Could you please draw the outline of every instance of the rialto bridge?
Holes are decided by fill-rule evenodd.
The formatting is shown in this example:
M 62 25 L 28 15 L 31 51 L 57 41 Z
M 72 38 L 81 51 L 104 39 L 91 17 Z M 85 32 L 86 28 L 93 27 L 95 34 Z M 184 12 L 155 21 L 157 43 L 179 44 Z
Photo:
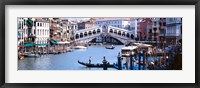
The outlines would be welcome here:
M 96 39 L 96 41 L 100 40 L 100 41 L 104 42 L 105 39 L 113 38 L 122 43 L 125 44 L 129 41 L 134 39 L 134 35 L 133 33 L 135 32 L 124 29 L 119 28 L 111 26 L 107 26 L 105 25 L 101 27 L 89 28 L 91 29 L 85 29 L 79 30 L 75 32 L 75 41 L 77 42 L 81 41 L 82 42 L 89 42 L 93 40 L 94 39 Z

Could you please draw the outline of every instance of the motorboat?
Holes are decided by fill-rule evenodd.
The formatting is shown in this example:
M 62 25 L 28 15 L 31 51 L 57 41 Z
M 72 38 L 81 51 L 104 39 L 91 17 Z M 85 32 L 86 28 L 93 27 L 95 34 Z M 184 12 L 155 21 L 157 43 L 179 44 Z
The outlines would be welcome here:
M 82 46 L 75 46 L 74 49 L 86 49 L 88 47 Z
M 109 46 L 111 47 L 107 46 L 104 48 L 109 49 L 114 49 L 116 47 L 112 46 Z
M 129 57 L 131 52 L 132 53 L 139 47 L 135 46 L 126 46 L 121 49 L 121 53 L 122 57 Z
M 24 55 L 26 57 L 39 57 L 39 54 L 37 54 L 30 52 L 25 52 Z

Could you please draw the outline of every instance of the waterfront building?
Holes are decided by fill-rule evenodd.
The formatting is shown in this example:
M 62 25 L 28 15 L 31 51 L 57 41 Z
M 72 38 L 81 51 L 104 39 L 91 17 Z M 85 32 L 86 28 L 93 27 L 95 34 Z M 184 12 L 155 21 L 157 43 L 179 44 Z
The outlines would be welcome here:
M 27 28 L 26 23 L 27 19 L 23 18 L 18 18 L 17 22 L 18 20 L 18 31 L 17 29 L 18 33 L 18 45 L 20 45 L 24 44 L 25 39 L 28 37 L 27 34 Z
M 34 24 L 32 33 L 35 37 L 35 39 L 34 43 L 38 45 L 40 47 L 45 47 L 48 43 L 49 38 L 50 40 L 50 21 L 48 19 L 38 18 L 32 18 L 32 20 L 35 20 L 35 26 Z
M 29 43 L 29 46 L 35 46 L 32 44 L 35 44 L 39 46 L 46 46 L 49 38 L 49 32 L 50 32 L 49 27 L 49 25 L 50 27 L 48 18 L 18 18 L 18 37 L 19 45 L 24 45 L 25 43 Z
M 33 32 L 35 31 L 33 31 L 35 27 L 33 27 L 35 24 L 35 20 L 31 18 L 18 18 L 18 41 L 19 45 L 24 45 L 22 44 L 34 42 L 35 36 L 34 34 L 33 36 Z
M 96 25 L 96 26 L 100 27 L 104 25 L 111 26 L 124 29 L 130 29 L 130 18 L 104 18 L 100 19 L 96 19 L 96 23 L 95 21 Z
M 139 18 L 130 18 L 130 31 L 131 29 L 134 33 L 134 39 L 138 39 L 139 38 L 138 34 L 140 31 L 140 25 L 141 19 Z
M 166 26 L 166 18 L 160 18 L 159 25 L 160 35 L 159 33 L 160 39 L 160 45 L 162 46 L 166 46 L 164 45 L 162 44 L 166 44 L 166 36 L 165 38 L 166 34 L 166 29 L 167 31 Z
M 96 27 L 95 20 L 96 19 L 91 18 L 88 20 L 79 22 L 78 25 L 78 30 L 84 29 L 88 29 L 91 28 Z
M 142 19 L 141 19 L 140 23 L 139 27 L 140 25 L 139 29 L 140 27 L 139 34 L 139 40 L 153 40 L 152 37 L 152 21 L 151 20 L 153 19 L 149 18 L 144 18 Z
M 160 22 L 160 18 L 152 18 L 152 31 L 151 36 L 153 41 L 159 42 L 159 36 L 160 32 L 159 27 L 160 27 L 159 22 Z
M 180 41 L 182 40 L 182 18 L 166 18 L 166 24 L 167 28 L 166 26 L 166 32 L 165 36 L 166 38 L 166 42 L 169 44 L 176 44 Z
M 53 40 L 60 40 L 61 35 L 62 25 L 60 21 L 61 21 L 60 18 L 50 18 L 50 38 Z

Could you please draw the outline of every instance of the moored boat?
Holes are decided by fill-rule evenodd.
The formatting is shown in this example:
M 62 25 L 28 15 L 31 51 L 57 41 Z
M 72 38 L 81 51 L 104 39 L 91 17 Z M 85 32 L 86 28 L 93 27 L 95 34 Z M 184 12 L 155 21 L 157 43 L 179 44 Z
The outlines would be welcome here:
M 122 57 L 129 57 L 132 50 L 133 51 L 134 51 L 139 47 L 135 46 L 126 46 L 121 49 L 121 53 Z
M 88 47 L 82 46 L 75 46 L 74 49 L 86 49 Z
M 35 54 L 31 52 L 25 52 L 24 55 L 24 57 L 39 57 L 39 55 L 37 54 Z

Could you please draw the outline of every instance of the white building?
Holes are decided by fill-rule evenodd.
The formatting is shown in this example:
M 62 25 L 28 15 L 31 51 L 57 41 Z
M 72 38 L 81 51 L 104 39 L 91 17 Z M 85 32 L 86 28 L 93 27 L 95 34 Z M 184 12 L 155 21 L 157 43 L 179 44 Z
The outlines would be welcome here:
M 34 27 L 35 27 L 32 32 L 33 35 L 35 35 L 35 42 L 33 43 L 38 44 L 47 44 L 49 39 L 50 39 L 50 22 L 46 20 L 42 19 L 41 20 L 40 18 L 36 20 L 35 25 Z M 35 20 L 34 18 L 31 20 Z
M 126 29 L 130 29 L 130 18 L 105 18 L 103 19 L 96 19 L 96 26 L 102 27 L 100 26 L 105 25 L 121 28 Z
M 26 24 L 27 18 L 18 18 L 18 45 L 21 44 L 23 44 L 26 37 L 27 39 L 28 35 L 27 37 L 28 33 L 28 32 Z
M 133 37 L 137 38 L 138 36 L 137 37 L 138 33 L 139 31 L 140 33 L 140 23 L 142 19 L 138 18 L 131 18 L 130 21 L 130 30 L 134 31 L 134 35 L 136 35 Z
M 169 39 L 167 40 L 176 41 L 176 44 L 178 40 L 182 39 L 182 18 L 166 18 L 166 24 L 167 26 L 166 31 L 166 35 L 165 36 Z

